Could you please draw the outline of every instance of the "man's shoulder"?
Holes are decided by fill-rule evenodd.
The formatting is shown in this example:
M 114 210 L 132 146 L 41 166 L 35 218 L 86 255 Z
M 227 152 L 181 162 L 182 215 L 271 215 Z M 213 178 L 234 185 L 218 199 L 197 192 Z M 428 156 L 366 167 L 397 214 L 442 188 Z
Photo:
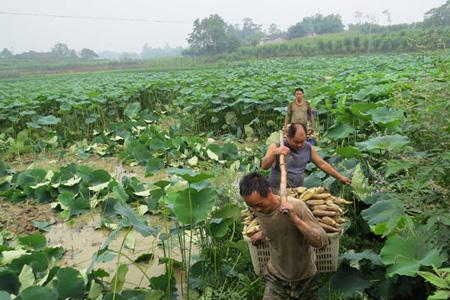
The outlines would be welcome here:
M 288 196 L 288 201 L 294 205 L 294 209 L 295 208 L 301 211 L 305 208 L 307 208 L 307 207 L 303 200 L 301 200 L 297 198 L 291 197 L 293 196 Z

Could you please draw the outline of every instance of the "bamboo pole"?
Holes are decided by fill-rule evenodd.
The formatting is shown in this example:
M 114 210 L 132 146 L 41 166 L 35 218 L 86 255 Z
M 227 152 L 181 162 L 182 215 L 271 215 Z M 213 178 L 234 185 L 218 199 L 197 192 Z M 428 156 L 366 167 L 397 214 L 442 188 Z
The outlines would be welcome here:
M 280 181 L 280 193 L 281 203 L 283 203 L 287 202 L 287 171 L 285 163 L 285 157 L 284 153 L 279 155 L 280 165 L 281 176 Z M 280 130 L 280 147 L 284 146 L 284 134 L 283 130 Z M 282 213 L 285 214 L 289 214 L 288 210 L 283 210 Z

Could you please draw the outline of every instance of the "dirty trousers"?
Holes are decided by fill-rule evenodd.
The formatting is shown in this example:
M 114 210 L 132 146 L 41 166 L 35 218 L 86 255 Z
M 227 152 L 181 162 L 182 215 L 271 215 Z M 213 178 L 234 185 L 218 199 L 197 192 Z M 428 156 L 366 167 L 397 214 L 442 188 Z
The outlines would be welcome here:
M 276 277 L 268 272 L 265 276 L 266 282 L 264 293 L 263 300 L 314 300 L 318 299 L 318 284 L 317 275 L 307 278 L 303 280 L 291 282 L 284 281 Z

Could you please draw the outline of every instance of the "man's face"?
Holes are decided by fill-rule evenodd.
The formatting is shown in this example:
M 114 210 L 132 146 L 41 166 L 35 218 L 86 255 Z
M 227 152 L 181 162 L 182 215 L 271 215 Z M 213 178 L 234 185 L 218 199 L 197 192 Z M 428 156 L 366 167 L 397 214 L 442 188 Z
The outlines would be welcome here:
M 295 96 L 297 100 L 298 98 L 298 100 L 302 99 L 303 95 L 303 92 L 299 90 L 295 92 Z
M 247 205 L 257 212 L 264 213 L 270 213 L 273 209 L 273 203 L 271 202 L 269 197 L 263 197 L 256 191 L 249 195 L 250 196 L 243 197 Z
M 306 135 L 303 129 L 297 128 L 297 130 L 295 135 L 293 138 L 287 137 L 287 141 L 290 147 L 295 150 L 298 150 L 303 147 L 303 145 L 306 139 Z

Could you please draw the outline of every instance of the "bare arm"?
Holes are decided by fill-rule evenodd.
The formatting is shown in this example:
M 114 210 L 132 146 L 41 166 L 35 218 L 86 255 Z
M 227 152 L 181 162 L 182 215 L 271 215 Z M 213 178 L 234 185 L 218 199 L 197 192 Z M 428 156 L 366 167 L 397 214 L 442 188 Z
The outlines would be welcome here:
M 335 170 L 333 167 L 320 157 L 314 147 L 312 147 L 311 150 L 311 161 L 318 167 L 323 171 L 329 175 L 334 177 L 344 184 L 350 184 L 352 180 L 344 176 Z
M 314 130 L 314 114 L 312 108 L 309 115 L 309 120 L 311 125 L 311 129 Z
M 272 143 L 268 148 L 265 155 L 262 160 L 261 163 L 261 168 L 264 170 L 268 169 L 272 166 L 274 162 L 276 157 L 275 150 L 277 147 L 275 146 L 277 145 Z
M 276 146 L 276 144 L 272 143 L 268 148 L 265 155 L 262 160 L 261 163 L 261 168 L 265 170 L 270 168 L 273 164 L 274 163 L 277 156 L 278 155 L 282 153 L 286 155 L 289 151 L 289 148 L 285 146 L 279 147 Z

